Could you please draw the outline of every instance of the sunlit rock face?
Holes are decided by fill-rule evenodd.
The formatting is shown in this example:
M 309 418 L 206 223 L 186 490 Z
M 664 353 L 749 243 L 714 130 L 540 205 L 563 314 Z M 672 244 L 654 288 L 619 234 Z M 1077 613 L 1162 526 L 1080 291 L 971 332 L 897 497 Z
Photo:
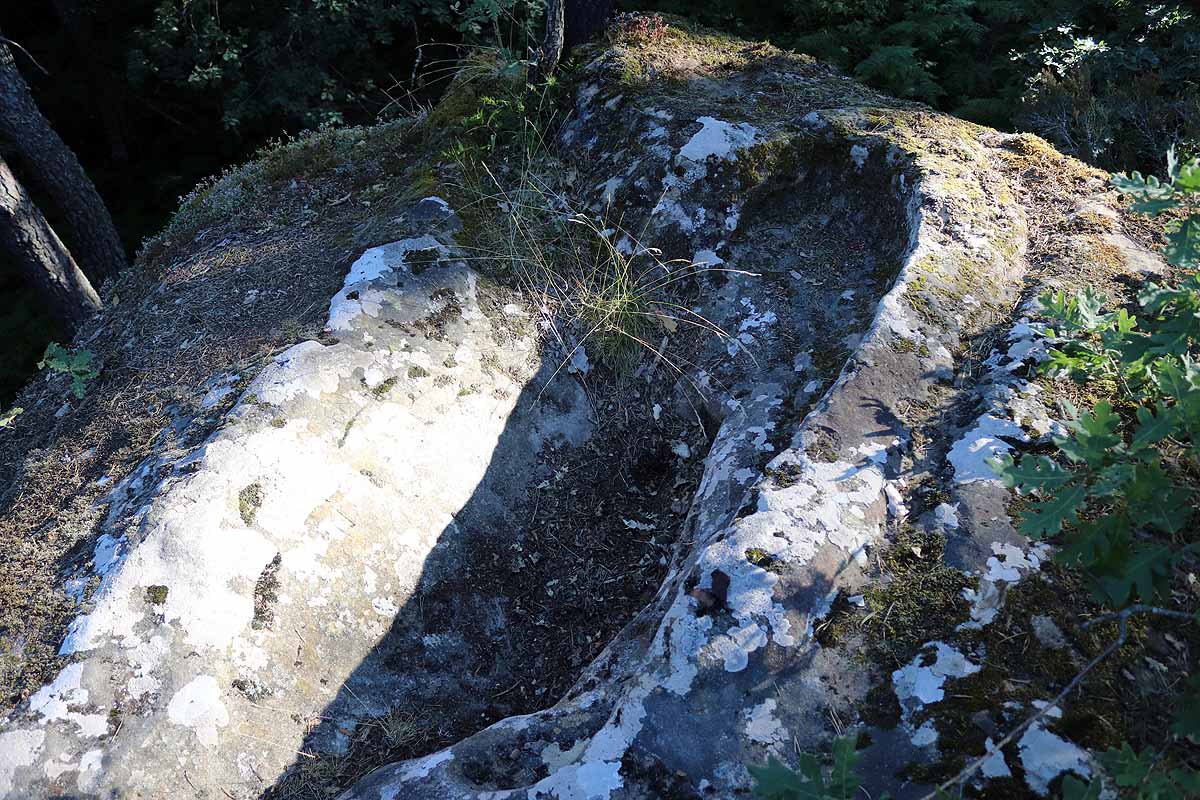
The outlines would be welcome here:
M 342 800 L 721 798 L 746 795 L 752 784 L 745 765 L 823 747 L 842 723 L 871 733 L 864 771 L 871 790 L 916 797 L 929 789 L 902 776 L 947 745 L 933 718 L 956 682 L 977 675 L 981 656 L 936 639 L 905 665 L 869 665 L 817 635 L 836 600 L 857 597 L 870 579 L 873 556 L 889 532 L 915 525 L 946 534 L 948 560 L 973 578 L 960 630 L 986 631 L 1010 588 L 1037 571 L 1047 554 L 1019 538 L 1007 519 L 1005 491 L 986 473 L 983 458 L 1056 430 L 1023 374 L 1044 352 L 1043 334 L 1024 320 L 1029 219 L 1014 198 L 1019 178 L 1006 164 L 1013 138 L 878 96 L 810 61 L 725 42 L 719 60 L 694 55 L 704 39 L 677 53 L 669 43 L 644 53 L 654 73 L 631 87 L 623 63 L 633 44 L 597 56 L 571 78 L 575 110 L 558 142 L 576 174 L 577 206 L 645 223 L 613 244 L 626 254 L 648 245 L 709 268 L 679 302 L 727 336 L 670 333 L 687 355 L 674 373 L 646 359 L 629 383 L 591 381 L 589 357 L 534 302 L 470 267 L 457 214 L 439 197 L 416 205 L 407 238 L 363 252 L 330 302 L 326 335 L 279 353 L 246 388 L 211 440 L 182 460 L 153 457 L 112 490 L 108 519 L 83 582 L 98 580 L 62 646 L 71 663 L 0 727 L 0 797 L 289 797 L 298 784 L 345 788 Z M 661 569 L 643 607 L 606 624 L 619 632 L 596 641 L 588 622 L 553 630 L 554 585 L 579 571 L 565 559 L 549 579 L 532 571 L 539 508 L 571 509 L 573 465 L 596 462 L 622 473 L 619 445 L 669 423 L 691 431 L 623 483 L 619 521 L 632 541 L 666 537 Z M 420 758 L 403 758 L 365 775 L 354 745 L 364 724 L 390 732 L 410 712 L 439 718 Z M 1042 792 L 1063 770 L 1089 771 L 1088 754 L 1061 739 L 1066 758 L 1042 762 L 1023 739 L 1031 792 Z M 875 680 L 886 682 L 898 709 L 889 726 L 859 714 Z M 553 671 L 528 645 L 542 636 L 547 651 L 578 634 L 574 672 Z M 920 470 L 945 483 L 945 498 L 918 514 L 909 478 Z M 643 422 L 616 435 L 597 420 L 635 400 Z M 998 328 L 996 343 L 970 383 L 961 378 L 963 359 Z M 538 614 L 513 601 L 533 573 L 546 583 Z M 979 780 L 1012 776 L 1003 754 L 993 754 Z M 929 420 L 948 407 L 962 413 L 935 431 Z M 570 689 L 539 696 L 551 674 Z M 215 377 L 209 395 L 234 391 Z
M 120 486 L 92 564 L 100 579 L 87 612 L 73 622 L 61 652 L 79 659 L 31 699 L 24 713 L 6 722 L 3 790 L 13 797 L 50 795 L 70 772 L 72 791 L 85 796 L 167 796 L 180 785 L 225 786 L 246 796 L 293 761 L 300 749 L 337 750 L 363 713 L 381 715 L 402 700 L 449 694 L 482 708 L 475 681 L 489 688 L 506 676 L 504 663 L 474 664 L 463 637 L 475 631 L 477 619 L 444 637 L 417 669 L 389 657 L 423 632 L 398 613 L 418 593 L 465 565 L 464 548 L 475 530 L 501 537 L 514 524 L 544 442 L 578 445 L 589 437 L 590 425 L 582 392 L 571 380 L 555 383 L 536 409 L 521 389 L 543 367 L 527 313 L 516 305 L 489 317 L 479 279 L 437 239 L 425 234 L 364 252 L 330 305 L 329 330 L 340 343 L 303 342 L 279 354 L 245 391 L 220 432 L 187 458 L 168 465 L 151 461 Z M 505 627 L 503 603 L 463 595 L 454 611 L 472 617 L 486 601 L 496 631 Z

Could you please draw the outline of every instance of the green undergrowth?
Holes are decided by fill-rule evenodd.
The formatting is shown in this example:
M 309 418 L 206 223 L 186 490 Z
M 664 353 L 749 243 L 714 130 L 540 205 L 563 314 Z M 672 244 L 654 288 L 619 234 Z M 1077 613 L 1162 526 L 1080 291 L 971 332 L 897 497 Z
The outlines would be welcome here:
M 1114 176 L 1114 186 L 1133 200 L 1131 211 L 1155 216 L 1168 214 L 1165 256 L 1176 272 L 1172 283 L 1147 282 L 1129 307 L 1110 308 L 1107 299 L 1090 288 L 1074 295 L 1049 291 L 1040 298 L 1053 345 L 1042 371 L 1090 385 L 1104 384 L 1109 395 L 1082 412 L 1063 400 L 1068 432 L 1053 439 L 1053 452 L 998 458 L 992 464 L 1005 483 L 1033 500 L 1020 516 L 1020 531 L 1032 538 L 1053 540 L 1058 547 L 1055 560 L 1080 575 L 1089 593 L 1120 622 L 1114 636 L 1125 640 L 1135 622 L 1159 629 L 1171 623 L 1186 625 L 1176 638 L 1192 638 L 1192 659 L 1183 676 L 1174 676 L 1171 695 L 1162 705 L 1174 708 L 1173 719 L 1163 720 L 1158 737 L 1111 741 L 1101 757 L 1123 797 L 1183 798 L 1200 793 L 1200 758 L 1187 742 L 1200 736 L 1200 677 L 1195 666 L 1195 629 L 1200 616 L 1188 581 L 1193 581 L 1200 553 L 1200 492 L 1200 275 L 1200 159 L 1182 165 L 1169 153 L 1167 180 L 1136 174 Z

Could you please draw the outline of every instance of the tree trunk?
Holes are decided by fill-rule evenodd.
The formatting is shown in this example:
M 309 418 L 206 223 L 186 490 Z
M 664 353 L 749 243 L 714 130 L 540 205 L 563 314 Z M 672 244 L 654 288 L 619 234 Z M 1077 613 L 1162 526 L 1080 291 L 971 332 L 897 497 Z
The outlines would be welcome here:
M 31 200 L 7 164 L 0 158 L 0 249 L 13 261 L 23 278 L 38 291 L 51 313 L 72 334 L 80 323 L 102 307 L 100 300 L 88 279 L 79 268 L 70 253 Z
M 541 49 L 541 56 L 537 65 L 539 77 L 547 78 L 554 73 L 561 57 L 564 45 L 564 0 L 549 0 L 546 13 L 546 27 Z
M 546 29 L 541 48 L 541 56 L 538 66 L 539 75 L 546 78 L 555 71 L 563 52 L 590 41 L 602 32 L 614 6 L 614 0 L 549 0 L 546 15 Z
M 102 200 L 74 154 L 54 131 L 37 107 L 6 43 L 0 40 L 0 137 L 10 144 L 24 166 L 24 175 L 55 207 L 64 220 L 66 237 L 87 274 L 97 281 L 113 275 L 125 266 L 124 252 L 110 216 Z

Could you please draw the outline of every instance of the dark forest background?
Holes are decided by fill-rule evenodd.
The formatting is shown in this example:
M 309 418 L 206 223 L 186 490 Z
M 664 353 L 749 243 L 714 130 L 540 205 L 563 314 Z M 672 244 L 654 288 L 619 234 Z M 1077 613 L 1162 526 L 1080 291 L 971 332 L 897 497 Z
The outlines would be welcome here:
M 13 42 L 17 63 L 42 111 L 79 157 L 105 200 L 131 257 L 142 240 L 162 226 L 179 201 L 198 181 L 246 159 L 271 141 L 322 127 L 362 124 L 409 113 L 436 100 L 465 45 L 502 48 L 513 61 L 526 57 L 541 28 L 542 0 L 43 0 L 0 3 L 0 33 Z M 684 15 L 711 26 L 812 54 L 879 88 L 1001 129 L 1034 131 L 1072 154 L 1110 170 L 1158 170 L 1170 145 L 1189 156 L 1200 150 L 1200 2 L 1148 2 L 1137 0 L 662 0 L 624 5 Z M 0 262 L 0 405 L 5 405 L 31 372 L 48 342 L 61 337 L 8 265 Z

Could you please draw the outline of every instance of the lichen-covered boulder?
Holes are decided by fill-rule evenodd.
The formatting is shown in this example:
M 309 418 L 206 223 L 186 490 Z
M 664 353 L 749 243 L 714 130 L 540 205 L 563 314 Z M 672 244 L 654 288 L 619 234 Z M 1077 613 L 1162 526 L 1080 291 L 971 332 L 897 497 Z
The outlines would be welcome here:
M 61 646 L 62 668 L 6 716 L 0 729 L 0 797 L 341 797 L 345 800 L 729 798 L 750 792 L 749 764 L 821 749 L 843 729 L 864 732 L 867 785 L 898 797 L 921 796 L 967 758 L 988 757 L 972 781 L 1006 781 L 1012 796 L 1045 794 L 1061 773 L 1091 774 L 1090 755 L 1045 722 L 1002 751 L 994 744 L 1015 715 L 1052 699 L 1051 683 L 1033 685 L 986 708 L 952 709 L 951 694 L 999 692 L 983 659 L 1002 651 L 988 634 L 1009 598 L 1049 556 L 1017 535 L 985 458 L 1057 430 L 1029 370 L 1046 346 L 1029 300 L 1041 286 L 1072 284 L 1068 262 L 1101 242 L 1116 256 L 1105 277 L 1156 267 L 1154 256 L 1123 232 L 1097 174 L 1024 137 L 1002 134 L 874 94 L 806 58 L 672 28 L 661 41 L 618 40 L 571 76 L 573 114 L 555 145 L 571 205 L 626 218 L 613 249 L 634 256 L 650 246 L 693 267 L 672 302 L 719 337 L 666 320 L 632 376 L 604 378 L 588 357 L 590 341 L 558 318 L 529 286 L 473 267 L 476 216 L 451 191 L 407 206 L 402 237 L 359 254 L 329 306 L 324 334 L 278 353 L 247 383 L 232 373 L 211 376 L 200 410 L 225 403 L 211 435 L 185 453 L 161 447 L 105 493 L 105 518 L 78 573 L 67 576 L 81 603 Z M 887 651 L 847 624 L 866 596 L 888 591 L 879 564 L 886 542 L 918 531 L 937 536 L 943 551 L 931 554 L 940 593 Z M 1051 206 L 1062 220 L 1083 213 L 1101 233 L 1079 233 L 1051 253 L 1043 237 Z M 1040 647 L 1068 652 L 1061 622 L 1042 615 Z M 565 586 L 586 584 L 594 605 Z

